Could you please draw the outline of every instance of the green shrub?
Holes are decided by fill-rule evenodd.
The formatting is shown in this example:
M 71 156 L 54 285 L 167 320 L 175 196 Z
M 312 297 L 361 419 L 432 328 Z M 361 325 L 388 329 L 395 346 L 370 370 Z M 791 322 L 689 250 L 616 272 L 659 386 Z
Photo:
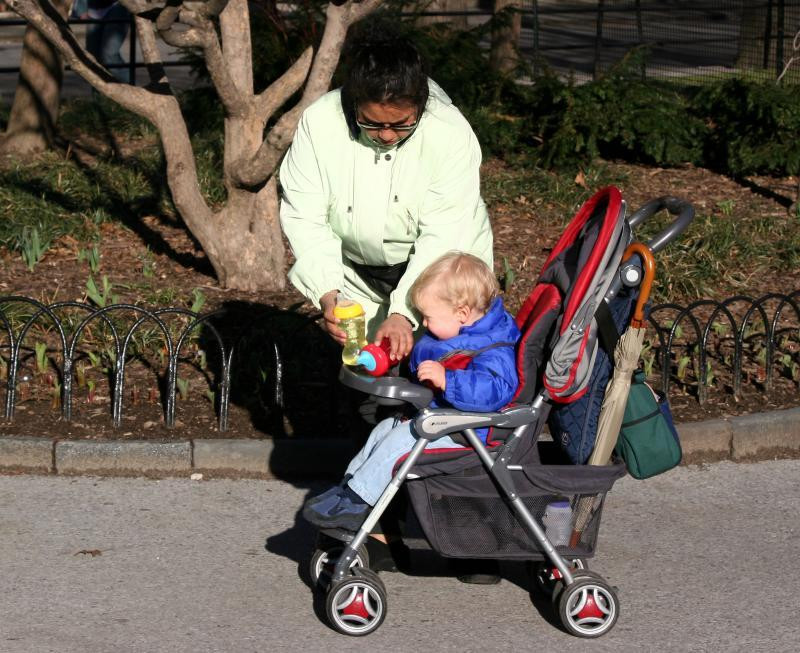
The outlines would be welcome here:
M 533 111 L 539 123 L 539 134 L 542 144 L 539 158 L 543 165 L 561 167 L 584 163 L 598 157 L 667 166 L 701 162 L 706 128 L 702 120 L 690 113 L 687 98 L 671 87 L 640 80 L 641 55 L 627 57 L 600 80 L 578 86 L 563 83 L 549 75 L 537 80 L 533 90 L 534 102 Z
M 757 83 L 738 80 L 730 80 L 710 86 L 699 92 L 694 102 L 696 111 L 707 117 L 711 125 L 710 132 L 705 144 L 705 165 L 731 175 L 766 174 L 786 175 L 800 173 L 800 86 L 783 86 L 772 83 Z

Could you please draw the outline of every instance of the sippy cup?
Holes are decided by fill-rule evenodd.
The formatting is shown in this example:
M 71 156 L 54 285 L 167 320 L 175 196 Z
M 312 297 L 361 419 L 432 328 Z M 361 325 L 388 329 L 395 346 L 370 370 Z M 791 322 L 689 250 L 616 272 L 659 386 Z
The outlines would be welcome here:
M 389 338 L 383 338 L 380 344 L 376 345 L 371 343 L 364 346 L 358 354 L 356 363 L 362 366 L 369 375 L 377 377 L 385 375 L 391 366 L 398 361 L 391 361 L 390 354 L 391 346 Z
M 342 362 L 347 365 L 356 365 L 359 352 L 367 343 L 366 336 L 365 315 L 362 306 L 357 302 L 345 298 L 339 295 L 334 308 L 334 316 L 341 321 L 338 326 L 346 333 L 346 339 L 342 353 Z

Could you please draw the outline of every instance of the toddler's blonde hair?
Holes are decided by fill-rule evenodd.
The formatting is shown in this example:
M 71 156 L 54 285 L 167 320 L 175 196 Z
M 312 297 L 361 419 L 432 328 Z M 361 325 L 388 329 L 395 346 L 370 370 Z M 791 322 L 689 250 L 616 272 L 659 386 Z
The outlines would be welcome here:
M 420 294 L 436 285 L 435 293 L 438 298 L 456 308 L 463 305 L 481 312 L 486 312 L 499 291 L 498 282 L 493 272 L 484 261 L 473 255 L 458 251 L 451 251 L 441 256 L 424 269 L 412 285 L 410 290 L 411 300 L 417 307 Z

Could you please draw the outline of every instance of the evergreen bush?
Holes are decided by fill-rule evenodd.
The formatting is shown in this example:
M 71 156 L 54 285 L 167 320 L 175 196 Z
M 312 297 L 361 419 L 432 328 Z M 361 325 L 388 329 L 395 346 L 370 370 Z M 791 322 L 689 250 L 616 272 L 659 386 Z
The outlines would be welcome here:
M 783 175 L 800 173 L 800 86 L 756 83 L 733 79 L 713 85 L 700 91 L 694 102 L 696 112 L 706 117 L 710 124 L 709 134 L 705 141 L 704 162 L 707 166 L 733 176 L 742 176 L 750 174 L 768 174 Z

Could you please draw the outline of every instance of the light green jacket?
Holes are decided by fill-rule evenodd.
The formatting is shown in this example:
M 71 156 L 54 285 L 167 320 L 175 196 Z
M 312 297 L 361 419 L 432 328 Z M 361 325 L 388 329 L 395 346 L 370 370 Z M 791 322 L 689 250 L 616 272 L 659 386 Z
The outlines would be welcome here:
M 418 323 L 407 291 L 425 266 L 450 249 L 472 253 L 492 265 L 492 231 L 479 187 L 480 147 L 468 123 L 440 87 L 430 80 L 430 97 L 415 132 L 400 145 L 389 148 L 376 147 L 362 134 L 358 141 L 351 138 L 340 102 L 340 90 L 329 92 L 305 110 L 292 143 L 279 171 L 282 194 L 280 220 L 296 259 L 288 279 L 318 307 L 320 297 L 331 290 L 344 288 L 345 276 L 353 277 L 347 259 L 366 265 L 390 265 L 409 260 L 408 268 L 388 300 L 388 313 L 399 313 Z

